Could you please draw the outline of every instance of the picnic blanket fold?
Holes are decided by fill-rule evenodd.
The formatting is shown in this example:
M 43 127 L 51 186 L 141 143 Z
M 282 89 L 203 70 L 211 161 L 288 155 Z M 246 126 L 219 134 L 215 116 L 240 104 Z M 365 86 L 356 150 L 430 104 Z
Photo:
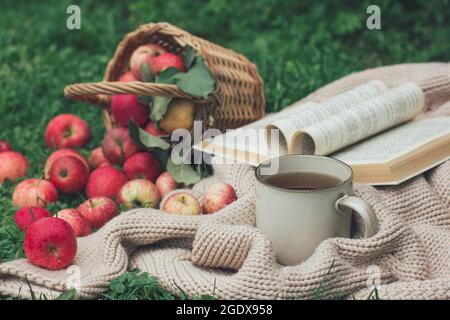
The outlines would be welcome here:
M 254 169 L 243 165 L 215 165 L 215 175 L 194 185 L 193 192 L 200 197 L 214 181 L 227 181 L 236 187 L 238 200 L 216 214 L 192 217 L 175 216 L 153 209 L 138 209 L 123 213 L 92 235 L 78 239 L 79 248 L 75 263 L 66 270 L 50 271 L 33 266 L 23 259 L 0 264 L 0 293 L 27 298 L 31 296 L 30 286 L 36 295 L 44 294 L 49 298 L 65 291 L 70 287 L 76 287 L 78 298 L 95 298 L 107 289 L 110 282 L 127 270 L 137 268 L 156 276 L 164 287 L 176 294 L 181 289 L 190 296 L 214 292 L 219 299 L 283 299 L 336 298 L 346 297 L 364 299 L 375 293 L 382 299 L 450 299 L 450 160 L 436 168 L 398 186 L 388 187 L 355 186 L 355 193 L 372 205 L 379 220 L 379 232 L 371 238 L 364 238 L 361 223 L 355 219 L 352 239 L 334 238 L 322 242 L 308 260 L 296 266 L 282 266 L 276 262 L 271 243 L 263 232 L 255 228 L 254 202 L 255 198 Z M 408 64 L 376 68 L 349 75 L 322 88 L 304 99 L 320 101 L 372 79 L 381 79 L 391 86 L 410 81 L 421 83 L 426 89 L 427 112 L 422 117 L 450 115 L 450 66 L 445 63 Z

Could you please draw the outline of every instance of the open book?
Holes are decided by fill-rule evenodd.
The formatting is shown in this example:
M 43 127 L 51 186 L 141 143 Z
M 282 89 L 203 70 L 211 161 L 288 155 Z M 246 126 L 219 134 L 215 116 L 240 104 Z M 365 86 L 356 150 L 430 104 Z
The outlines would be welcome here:
M 223 159 L 226 163 L 241 162 L 256 165 L 267 159 L 286 154 L 306 154 L 327 155 L 341 160 L 349 164 L 353 169 L 355 182 L 377 185 L 388 184 L 398 184 L 450 158 L 450 117 L 434 118 L 418 121 L 411 121 L 424 110 L 424 96 L 420 87 L 413 83 L 408 83 L 389 89 L 382 81 L 374 80 L 320 103 L 309 102 L 295 104 L 282 111 L 240 128 L 203 142 L 193 147 Z

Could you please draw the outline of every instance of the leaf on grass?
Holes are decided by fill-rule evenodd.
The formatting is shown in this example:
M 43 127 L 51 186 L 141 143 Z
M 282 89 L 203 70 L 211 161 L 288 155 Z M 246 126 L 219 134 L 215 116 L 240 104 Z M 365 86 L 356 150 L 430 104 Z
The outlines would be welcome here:
M 56 300 L 74 300 L 76 296 L 76 290 L 73 288 L 72 288 L 68 290 L 59 295 L 54 299 Z
M 167 163 L 167 170 L 172 177 L 179 183 L 183 183 L 187 185 L 193 184 L 197 182 L 201 179 L 201 175 L 200 175 L 195 171 L 191 165 L 182 163 L 180 164 L 175 164 L 170 158 Z
M 161 138 L 152 135 L 147 132 L 139 127 L 134 121 L 129 121 L 129 130 L 130 136 L 135 143 L 141 147 L 146 148 L 157 148 L 166 150 L 171 146 L 166 141 Z
M 110 282 L 108 291 L 102 294 L 102 298 L 108 300 L 174 300 L 175 297 L 162 287 L 159 283 L 156 277 L 152 276 L 145 272 L 141 272 L 136 269 L 134 269 L 123 274 L 111 282 Z
M 184 64 L 187 70 L 189 70 L 192 66 L 193 65 L 196 58 L 195 53 L 195 49 L 192 47 L 188 45 L 187 45 L 184 50 L 181 54 Z
M 150 113 L 150 119 L 154 122 L 161 120 L 166 113 L 169 105 L 172 99 L 173 98 L 163 97 L 153 97 L 153 102 Z
M 210 71 L 206 66 L 204 58 L 197 55 L 195 63 L 191 69 L 188 72 L 175 74 L 173 77 L 175 80 L 175 84 L 184 92 L 192 95 L 206 98 L 214 89 L 214 79 Z
M 155 80 L 154 76 L 153 75 L 150 71 L 150 67 L 149 64 L 145 63 L 140 66 L 140 74 L 143 82 L 154 82 Z
M 120 294 L 125 292 L 126 288 L 124 284 L 120 282 L 111 282 L 110 287 L 110 289 L 116 293 L 118 293 Z

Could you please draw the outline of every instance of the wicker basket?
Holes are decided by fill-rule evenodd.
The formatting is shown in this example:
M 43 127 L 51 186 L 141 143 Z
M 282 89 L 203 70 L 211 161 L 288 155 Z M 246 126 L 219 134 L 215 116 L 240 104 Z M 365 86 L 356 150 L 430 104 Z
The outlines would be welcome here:
M 118 46 L 114 55 L 107 67 L 103 82 L 74 84 L 66 87 L 64 91 L 66 97 L 76 100 L 81 100 L 101 106 L 103 110 L 103 118 L 107 131 L 116 126 L 110 107 L 111 95 L 125 93 L 130 93 L 139 95 L 172 97 L 177 98 L 192 99 L 198 106 L 195 119 L 201 119 L 206 127 L 214 127 L 222 130 L 238 127 L 250 122 L 261 118 L 264 114 L 265 101 L 264 97 L 263 82 L 258 73 L 256 66 L 243 56 L 235 52 L 194 36 L 185 31 L 167 23 L 150 23 L 139 27 L 136 31 L 128 34 Z M 174 53 L 180 53 L 185 45 L 190 45 L 195 49 L 197 54 L 203 56 L 215 80 L 215 89 L 208 99 L 204 99 L 186 94 L 175 85 L 140 82 L 115 82 L 129 67 L 128 62 L 133 51 L 142 44 L 157 43 Z

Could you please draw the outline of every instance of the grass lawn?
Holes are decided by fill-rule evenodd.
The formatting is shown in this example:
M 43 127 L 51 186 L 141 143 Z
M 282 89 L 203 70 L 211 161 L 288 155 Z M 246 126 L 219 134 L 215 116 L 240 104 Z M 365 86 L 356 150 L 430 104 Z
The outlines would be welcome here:
M 125 34 L 143 23 L 154 21 L 168 21 L 197 35 L 244 54 L 257 64 L 266 85 L 267 111 L 277 111 L 325 84 L 351 72 L 381 65 L 409 62 L 434 61 L 448 61 L 450 50 L 450 28 L 448 24 L 449 0 L 380 1 L 382 30 L 367 30 L 366 25 L 366 9 L 371 1 L 335 1 L 261 0 L 257 1 L 211 0 L 207 1 L 177 0 L 102 1 L 96 0 L 75 1 L 81 7 L 81 30 L 69 31 L 66 27 L 66 9 L 73 1 L 60 0 L 50 1 L 2 0 L 0 7 L 0 140 L 5 140 L 29 159 L 31 166 L 29 177 L 41 177 L 45 160 L 50 153 L 44 142 L 44 132 L 47 122 L 58 113 L 74 113 L 87 121 L 94 137 L 82 154 L 99 145 L 104 132 L 99 109 L 85 104 L 68 101 L 63 95 L 63 87 L 69 83 L 99 81 L 116 46 Z M 10 201 L 14 185 L 8 182 L 0 186 L 0 262 L 22 257 L 22 236 L 10 218 L 16 210 Z M 104 299 L 131 298 L 168 298 L 172 297 L 156 285 L 154 278 L 130 273 L 114 284 Z M 78 206 L 84 199 L 83 193 L 61 199 L 49 209 L 54 212 L 62 208 Z

